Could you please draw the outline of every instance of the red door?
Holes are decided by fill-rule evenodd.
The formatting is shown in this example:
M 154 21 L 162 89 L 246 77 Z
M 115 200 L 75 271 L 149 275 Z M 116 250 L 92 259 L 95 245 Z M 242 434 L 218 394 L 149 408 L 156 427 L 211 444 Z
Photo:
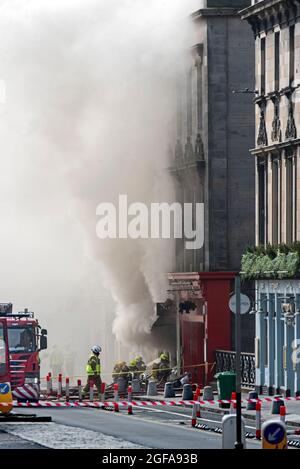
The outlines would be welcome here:
M 204 359 L 204 326 L 203 322 L 197 321 L 186 320 L 186 318 L 182 318 L 181 322 L 182 340 L 183 371 L 192 374 L 192 382 L 197 384 L 204 385 L 205 369 L 203 365 Z

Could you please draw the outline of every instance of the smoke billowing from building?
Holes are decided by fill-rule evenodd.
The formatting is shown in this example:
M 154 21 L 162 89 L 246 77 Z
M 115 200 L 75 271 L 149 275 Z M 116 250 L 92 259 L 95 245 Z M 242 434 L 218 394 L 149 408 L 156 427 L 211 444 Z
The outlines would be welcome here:
M 77 361 L 84 361 L 90 341 L 98 341 L 104 322 L 104 314 L 116 317 L 112 328 L 118 340 L 135 348 L 147 344 L 155 312 L 155 302 L 165 299 L 164 273 L 171 268 L 172 247 L 168 241 L 144 240 L 101 241 L 96 236 L 96 207 L 101 202 L 117 202 L 118 194 L 127 194 L 129 202 L 169 201 L 173 199 L 173 188 L 166 169 L 169 164 L 168 146 L 174 113 L 176 74 L 182 64 L 182 49 L 185 33 L 184 19 L 191 11 L 196 1 L 168 0 L 1 0 L 0 5 L 0 78 L 6 89 L 6 98 L 0 105 L 0 133 L 1 149 L 0 168 L 2 221 L 0 251 L 2 270 L 1 300 L 13 301 L 17 308 L 27 306 L 35 310 L 49 330 L 50 343 L 72 344 L 78 350 Z M 103 292 L 102 283 L 109 290 L 109 295 Z

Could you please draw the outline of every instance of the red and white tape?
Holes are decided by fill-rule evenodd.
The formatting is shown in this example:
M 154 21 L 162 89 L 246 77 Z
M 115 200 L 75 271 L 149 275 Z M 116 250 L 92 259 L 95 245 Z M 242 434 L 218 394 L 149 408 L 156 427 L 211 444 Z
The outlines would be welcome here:
M 186 401 L 182 400 L 166 401 L 120 401 L 117 403 L 121 406 L 126 406 L 130 405 L 138 407 L 153 406 L 174 406 L 199 404 L 204 405 L 208 403 L 216 405 L 222 403 L 236 403 L 236 400 L 219 400 L 196 400 Z M 28 402 L 13 402 L 14 407 L 101 407 L 114 407 L 114 401 L 96 402 L 56 402 L 50 401 Z M 258 399 L 242 399 L 243 403 L 252 402 L 269 402 L 281 400 L 290 401 L 300 401 L 300 396 L 295 397 L 265 397 Z M 0 407 L 9 404 L 1 403 Z
M 25 385 L 15 388 L 12 392 L 13 397 L 17 399 L 29 399 L 29 400 L 33 399 L 38 400 L 39 398 L 39 388 L 38 384 L 23 384 Z

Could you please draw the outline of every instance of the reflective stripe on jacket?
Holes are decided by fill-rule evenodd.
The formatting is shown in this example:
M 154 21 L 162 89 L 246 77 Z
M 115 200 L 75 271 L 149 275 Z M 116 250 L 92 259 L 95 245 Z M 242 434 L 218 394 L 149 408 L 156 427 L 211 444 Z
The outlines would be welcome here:
M 87 363 L 86 370 L 87 375 L 91 376 L 96 375 L 100 375 L 101 371 L 100 358 L 93 354 L 92 354 L 89 359 Z

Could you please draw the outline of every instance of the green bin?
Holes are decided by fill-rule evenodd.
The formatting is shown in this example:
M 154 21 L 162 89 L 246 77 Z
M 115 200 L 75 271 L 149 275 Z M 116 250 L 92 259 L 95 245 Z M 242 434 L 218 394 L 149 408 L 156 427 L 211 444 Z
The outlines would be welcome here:
M 236 388 L 236 375 L 235 373 L 230 371 L 225 371 L 227 372 L 220 372 L 215 375 L 216 380 L 217 378 L 218 397 L 219 399 L 224 400 L 230 400 L 231 398 L 232 392 L 235 392 Z M 230 404 L 222 403 L 219 407 L 226 408 L 230 407 Z

